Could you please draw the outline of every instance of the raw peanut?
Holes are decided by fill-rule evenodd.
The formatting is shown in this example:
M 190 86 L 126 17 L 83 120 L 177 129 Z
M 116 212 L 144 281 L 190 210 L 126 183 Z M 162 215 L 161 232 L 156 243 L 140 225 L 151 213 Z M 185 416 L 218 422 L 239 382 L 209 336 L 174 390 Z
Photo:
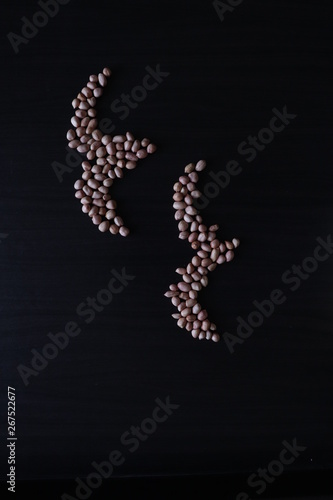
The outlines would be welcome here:
M 89 160 L 93 160 L 95 157 L 96 156 L 94 151 L 88 151 L 87 155 L 87 159 Z
M 113 142 L 116 143 L 124 143 L 126 140 L 126 136 L 122 135 L 117 135 L 113 137 Z
M 100 181 L 98 182 L 103 182 L 106 178 L 107 177 L 103 174 L 99 173 L 94 175 L 95 180 Z
M 119 230 L 119 234 L 124 237 L 128 236 L 128 235 L 130 232 L 128 228 L 124 226 L 121 226 Z
M 191 309 L 186 307 L 181 311 L 181 316 L 184 317 L 188 316 L 191 312 Z
M 193 215 L 197 214 L 197 210 L 192 206 L 186 206 L 185 210 L 189 215 Z
M 132 142 L 134 141 L 134 137 L 132 133 L 130 132 L 126 132 L 126 136 L 127 140 Z
M 186 302 L 186 307 L 192 308 L 196 303 L 195 299 L 188 299 Z
M 196 164 L 195 169 L 198 173 L 199 172 L 205 169 L 206 165 L 206 162 L 203 160 L 201 160 Z
M 189 263 L 187 266 L 186 270 L 187 274 L 192 274 L 195 270 L 195 268 L 192 263 Z
M 194 314 L 191 314 L 187 316 L 186 319 L 189 323 L 193 323 L 195 321 L 196 317 Z M 191 327 L 192 329 L 192 324 Z
M 103 199 L 94 199 L 93 202 L 93 204 L 99 207 L 104 207 L 105 205 L 105 203 Z
M 107 67 L 106 66 L 103 70 L 103 74 L 107 77 L 110 77 L 112 73 L 110 69 Z
M 201 327 L 203 331 L 208 331 L 210 327 L 210 321 L 206 319 L 206 320 L 203 321 Z
M 191 243 L 197 241 L 198 237 L 198 234 L 196 233 L 190 233 L 188 239 L 189 242 Z
M 115 200 L 110 200 L 106 203 L 106 207 L 109 209 L 115 209 L 117 208 L 117 204 Z
M 201 278 L 201 274 L 199 272 L 195 271 L 196 272 L 192 273 L 192 277 L 194 281 L 199 281 Z
M 122 169 L 118 166 L 116 167 L 115 167 L 114 171 L 116 175 L 118 178 L 122 178 L 124 174 L 123 173 Z
M 225 254 L 226 261 L 229 262 L 232 260 L 233 260 L 234 256 L 234 252 L 230 250 Z
M 84 185 L 84 181 L 82 180 L 77 180 L 74 185 L 74 188 L 77 190 L 82 189 Z
M 173 208 L 177 210 L 184 209 L 186 208 L 186 203 L 184 202 L 174 202 L 173 204 Z
M 183 291 L 184 292 L 189 292 L 191 290 L 191 286 L 187 283 L 183 282 L 179 282 L 178 285 L 179 290 Z
M 140 141 L 136 140 L 135 140 L 131 149 L 133 153 L 134 152 L 135 153 L 140 150 L 141 146 L 141 145 Z
M 226 257 L 222 254 L 221 253 L 217 259 L 217 264 L 221 264 L 225 262 L 226 262 Z
M 94 192 L 93 189 L 92 190 L 89 186 L 85 185 L 83 188 L 83 190 L 85 194 L 85 195 L 90 196 L 92 196 L 93 192 Z
M 200 282 L 204 288 L 205 287 L 208 285 L 208 277 L 206 276 L 202 276 L 204 277 L 200 280 Z
M 207 252 L 210 252 L 211 250 L 211 248 L 209 244 L 205 243 L 201 243 L 201 249 Z
M 68 130 L 68 131 L 66 136 L 68 141 L 73 141 L 75 139 L 76 135 L 75 131 L 72 129 Z
M 138 159 L 137 155 L 129 151 L 127 152 L 126 152 L 124 156 L 125 156 L 126 159 L 132 161 L 136 161 L 134 162 L 138 161 Z
M 101 232 L 105 232 L 109 230 L 110 224 L 108 221 L 104 221 L 100 224 L 99 224 L 98 228 Z
M 99 85 L 100 83 L 101 87 L 105 87 L 107 84 L 107 80 L 106 76 L 102 73 L 99 73 L 98 77 Z
M 123 224 L 123 220 L 120 216 L 116 216 L 114 219 L 114 223 L 119 227 L 125 225 Z
M 192 312 L 197 315 L 201 310 L 201 305 L 198 303 L 196 303 L 192 308 Z
M 97 191 L 93 191 L 92 198 L 93 199 L 101 199 L 103 196 L 102 192 L 101 194 L 97 189 Z
M 187 176 L 182 176 L 179 178 L 179 182 L 184 185 L 186 185 L 189 181 L 189 177 Z
M 94 89 L 93 92 L 94 97 L 97 98 L 101 97 L 103 94 L 103 89 L 99 87 L 98 87 Z
M 108 154 L 113 156 L 115 155 L 117 150 L 116 149 L 115 144 L 112 142 L 111 141 L 108 145 L 107 143 L 106 150 Z
M 207 311 L 205 310 L 201 310 L 198 314 L 198 320 L 202 321 L 206 319 L 208 315 Z
M 83 163 L 82 161 L 82 167 L 84 171 L 89 171 L 91 170 L 91 166 L 89 162 L 88 161 L 84 161 Z
M 186 171 L 184 172 L 188 174 L 194 171 L 195 167 L 195 164 L 194 163 L 190 163 L 185 167 L 184 171 Z
M 97 157 L 100 158 L 106 155 L 106 148 L 104 147 L 99 147 L 96 152 Z
M 193 328 L 196 329 L 201 329 L 201 323 L 202 325 L 201 321 L 197 320 L 195 320 L 193 324 Z
M 181 318 L 177 321 L 177 325 L 181 328 L 184 328 L 187 322 L 185 318 Z
M 183 199 L 183 194 L 179 192 L 175 192 L 173 196 L 173 200 L 176 201 L 182 201 Z
M 98 225 L 100 225 L 102 221 L 102 217 L 99 215 L 93 215 L 92 220 L 93 224 Z
M 220 243 L 219 248 L 220 248 L 220 252 L 222 253 L 225 252 L 226 248 L 224 244 L 222 243 Z
M 89 179 L 87 182 L 88 186 L 94 189 L 98 189 L 100 187 L 100 183 L 94 179 Z
M 136 168 L 137 165 L 136 162 L 132 161 L 127 161 L 125 165 L 125 166 L 128 170 L 132 170 Z
M 139 149 L 136 154 L 139 159 L 143 159 L 147 157 L 148 154 L 146 150 L 144 149 Z
M 83 180 L 87 180 L 91 178 L 92 177 L 92 173 L 89 171 L 84 171 L 82 174 L 82 178 Z
M 71 149 L 73 149 L 77 148 L 81 144 L 79 140 L 77 139 L 70 141 L 68 145 Z
M 193 172 L 188 175 L 188 176 L 191 181 L 191 182 L 196 183 L 197 183 L 199 178 L 197 173 L 195 172 Z
M 188 205 L 192 205 L 193 201 L 193 199 L 191 195 L 187 194 L 184 199 L 185 203 Z
M 186 213 L 185 212 L 184 219 L 187 223 L 192 223 L 193 221 L 193 217 Z
M 80 200 L 82 204 L 91 204 L 92 200 L 92 198 L 88 196 L 83 197 L 81 200 Z
M 184 210 L 180 210 L 180 209 L 176 211 L 174 216 L 175 220 L 182 220 L 185 213 Z
M 188 223 L 187 223 L 184 221 L 180 221 L 178 224 L 178 228 L 180 232 L 185 231 L 188 229 Z

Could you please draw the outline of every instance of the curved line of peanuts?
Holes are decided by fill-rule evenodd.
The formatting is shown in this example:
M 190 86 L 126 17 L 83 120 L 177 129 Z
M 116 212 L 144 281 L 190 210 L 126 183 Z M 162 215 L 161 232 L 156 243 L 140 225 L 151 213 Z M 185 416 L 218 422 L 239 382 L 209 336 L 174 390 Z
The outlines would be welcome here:
M 173 206 L 176 211 L 175 218 L 178 222 L 179 238 L 183 240 L 187 239 L 191 245 L 192 249 L 197 250 L 196 254 L 185 268 L 177 268 L 176 271 L 183 279 L 176 284 L 171 284 L 165 296 L 171 299 L 172 303 L 179 311 L 171 316 L 177 320 L 177 324 L 180 328 L 184 328 L 191 333 L 193 338 L 205 339 L 218 342 L 220 337 L 216 330 L 216 325 L 209 321 L 207 311 L 203 309 L 197 300 L 198 292 L 208 285 L 208 272 L 213 270 L 220 264 L 231 261 L 234 257 L 233 250 L 239 246 L 240 242 L 236 237 L 230 241 L 221 242 L 216 236 L 216 232 L 220 227 L 216 224 L 207 228 L 202 222 L 202 218 L 192 203 L 201 196 L 201 192 L 197 189 L 198 173 L 206 168 L 206 161 L 200 160 L 197 164 L 191 163 L 185 167 L 185 174 L 180 177 L 178 182 L 174 184 Z
M 86 154 L 87 160 L 82 162 L 83 173 L 81 179 L 77 180 L 74 185 L 76 198 L 80 199 L 82 206 L 82 211 L 88 215 L 101 232 L 109 232 L 113 234 L 119 234 L 125 237 L 129 234 L 129 230 L 124 224 L 123 219 L 116 213 L 117 203 L 111 197 L 109 190 L 116 178 L 122 178 L 124 174 L 124 169 L 131 170 L 137 166 L 137 161 L 156 151 L 156 146 L 146 138 L 140 141 L 129 132 L 124 135 L 105 135 L 98 129 L 97 112 L 95 108 L 98 98 L 102 96 L 104 88 L 107 84 L 107 80 L 111 75 L 110 68 L 104 68 L 103 72 L 89 77 L 89 81 L 73 101 L 72 105 L 75 110 L 75 115 L 71 118 L 71 122 L 74 127 L 67 132 L 67 138 L 70 148 L 76 149 L 79 153 Z M 94 162 L 92 166 L 89 161 Z

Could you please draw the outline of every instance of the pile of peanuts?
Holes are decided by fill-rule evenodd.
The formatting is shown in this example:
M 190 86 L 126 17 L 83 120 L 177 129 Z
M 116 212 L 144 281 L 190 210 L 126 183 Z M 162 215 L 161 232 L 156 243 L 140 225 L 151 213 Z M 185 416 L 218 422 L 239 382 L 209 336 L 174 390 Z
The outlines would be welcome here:
M 197 299 L 199 290 L 208 285 L 208 272 L 212 271 L 220 264 L 231 261 L 234 257 L 233 250 L 239 246 L 240 242 L 236 237 L 230 241 L 221 242 L 216 236 L 216 232 L 219 228 L 218 224 L 208 227 L 202 223 L 202 219 L 197 210 L 193 205 L 193 201 L 202 195 L 196 186 L 198 179 L 198 173 L 206 168 L 206 161 L 200 160 L 197 164 L 191 163 L 185 167 L 185 174 L 180 177 L 178 182 L 174 184 L 173 206 L 176 211 L 175 218 L 178 222 L 179 238 L 188 241 L 196 254 L 186 267 L 175 270 L 183 279 L 176 284 L 171 284 L 165 296 L 171 299 L 172 303 L 179 311 L 171 316 L 177 320 L 177 324 L 180 328 L 184 328 L 191 333 L 193 338 L 212 340 L 217 343 L 221 336 L 216 332 L 217 326 L 209 321 L 207 311 L 201 307 Z
M 101 232 L 109 232 L 113 234 L 119 234 L 125 237 L 129 234 L 129 230 L 124 224 L 123 220 L 117 213 L 117 204 L 108 192 L 115 179 L 124 177 L 124 170 L 133 170 L 137 165 L 137 160 L 145 158 L 156 151 L 156 146 L 146 138 L 141 141 L 137 139 L 129 132 L 124 135 L 105 135 L 97 128 L 98 122 L 96 118 L 97 112 L 95 108 L 97 100 L 103 93 L 103 89 L 107 84 L 108 79 L 111 75 L 110 68 L 104 68 L 103 72 L 89 77 L 89 81 L 73 101 L 72 105 L 75 110 L 75 114 L 71 120 L 73 127 L 66 133 L 70 148 L 75 148 L 78 152 L 86 155 L 87 160 L 82 162 L 83 173 L 82 178 L 76 181 L 74 185 L 76 198 L 80 199 L 82 206 L 82 211 L 88 215 Z

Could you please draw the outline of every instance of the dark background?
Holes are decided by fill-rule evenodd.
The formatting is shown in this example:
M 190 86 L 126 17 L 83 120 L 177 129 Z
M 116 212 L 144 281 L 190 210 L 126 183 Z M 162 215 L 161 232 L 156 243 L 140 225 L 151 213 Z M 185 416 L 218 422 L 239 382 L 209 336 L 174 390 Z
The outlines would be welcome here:
M 319 264 L 318 270 L 293 293 L 280 279 L 283 273 L 312 255 L 319 236 L 325 239 L 332 231 L 332 86 L 330 1 L 245 0 L 221 21 L 211 1 L 69 1 L 16 55 L 7 38 L 9 32 L 21 33 L 23 15 L 30 19 L 40 8 L 36 1 L 1 2 L 2 94 L 0 233 L 9 235 L 0 244 L 1 285 L 2 421 L 1 481 L 8 472 L 6 445 L 7 385 L 17 388 L 17 481 L 34 481 L 17 486 L 17 498 L 23 498 L 30 484 L 34 496 L 57 500 L 64 491 L 75 496 L 75 477 L 85 477 L 93 471 L 91 463 L 106 460 L 113 449 L 120 449 L 127 460 L 91 498 L 116 492 L 135 498 L 152 493 L 152 498 L 176 496 L 178 484 L 188 491 L 207 491 L 216 483 L 220 497 L 234 499 L 241 490 L 259 498 L 246 484 L 247 476 L 277 458 L 285 440 L 295 439 L 308 449 L 266 490 L 266 497 L 331 494 L 332 450 L 333 258 Z M 173 186 L 187 163 L 204 158 L 209 165 L 198 186 L 203 188 L 211 170 L 218 173 L 231 159 L 237 159 L 244 170 L 201 213 L 207 224 L 218 223 L 220 239 L 240 238 L 241 245 L 232 264 L 217 267 L 200 299 L 221 332 L 235 333 L 238 315 L 246 319 L 254 307 L 253 300 L 265 300 L 276 287 L 283 290 L 288 299 L 231 355 L 225 343 L 200 342 L 178 328 L 171 315 L 175 310 L 163 294 L 176 277 L 175 268 L 188 263 L 194 253 L 186 242 L 179 240 L 172 204 Z M 80 165 L 59 182 L 51 165 L 55 161 L 65 163 L 68 130 L 72 113 L 71 102 L 93 73 L 99 72 L 108 65 L 114 73 L 98 106 L 99 116 L 113 119 L 117 133 L 133 132 L 137 138 L 149 137 L 158 147 L 158 152 L 141 162 L 113 191 L 131 235 L 127 238 L 99 233 L 74 197 L 73 183 L 80 177 Z M 41 350 L 48 341 L 47 334 L 61 332 L 68 321 L 78 321 L 83 330 L 26 388 L 16 368 L 20 363 L 30 367 L 31 349 Z M 136 277 L 89 326 L 76 316 L 77 305 L 106 286 L 112 269 L 123 269 Z M 273 109 L 286 107 L 298 117 L 250 164 L 236 152 L 239 144 L 269 124 Z M 133 454 L 120 445 L 121 434 L 152 414 L 156 397 L 181 405 Z M 148 65 L 155 69 L 157 64 L 170 75 L 123 121 L 109 110 L 112 101 L 141 83 Z

